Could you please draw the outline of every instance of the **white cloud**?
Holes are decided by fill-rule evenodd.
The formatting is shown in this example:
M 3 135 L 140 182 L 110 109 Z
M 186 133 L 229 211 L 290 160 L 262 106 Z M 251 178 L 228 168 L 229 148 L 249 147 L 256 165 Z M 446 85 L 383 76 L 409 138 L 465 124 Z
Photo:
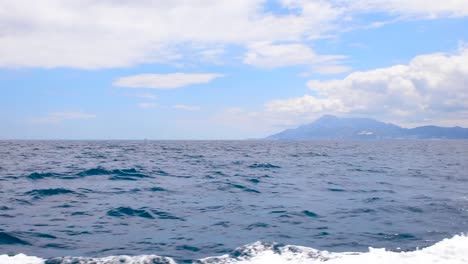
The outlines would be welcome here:
M 268 10 L 266 0 L 205 0 L 197 1 L 175 0 L 147 1 L 108 0 L 96 1 L 69 1 L 47 0 L 38 1 L 18 0 L 0 0 L 0 67 L 8 68 L 21 67 L 40 67 L 44 68 L 67 67 L 90 69 L 125 67 L 147 63 L 165 63 L 178 64 L 185 58 L 185 54 L 196 54 L 203 61 L 219 63 L 219 57 L 229 45 L 249 48 L 245 61 L 251 64 L 264 66 L 266 62 L 258 61 L 255 56 L 267 58 L 267 54 L 256 53 L 252 43 L 297 43 L 297 45 L 308 45 L 315 39 L 338 33 L 345 27 L 352 27 L 353 17 L 382 12 L 398 17 L 435 18 L 468 16 L 468 5 L 466 0 L 447 0 L 443 2 L 422 0 L 278 0 L 279 6 L 283 10 Z M 273 60 L 273 64 L 288 66 L 294 63 L 305 64 L 304 60 L 286 51 L 287 59 L 283 64 Z M 363 20 L 370 25 L 379 25 L 380 21 L 373 21 L 366 16 Z M 316 55 L 310 50 L 305 50 L 305 57 Z M 199 52 L 198 47 L 212 47 Z
M 306 45 L 298 43 L 286 44 L 274 44 L 267 42 L 258 42 L 248 46 L 248 51 L 243 60 L 245 64 L 247 64 L 263 68 L 273 68 L 297 65 L 314 65 L 313 69 L 318 72 L 328 74 L 334 74 L 349 70 L 349 68 L 341 65 L 339 65 L 339 61 L 347 57 L 339 55 L 318 55 L 310 48 Z
M 173 106 L 173 108 L 182 110 L 191 111 L 197 111 L 201 109 L 199 106 L 192 106 L 181 104 L 177 104 Z
M 96 118 L 96 114 L 90 114 L 79 112 L 52 112 L 54 113 L 50 113 L 45 117 L 39 118 L 35 118 L 30 121 L 33 123 L 58 123 L 69 120 L 86 119 L 91 119 Z
M 280 130 L 291 127 L 314 120 L 324 114 L 340 114 L 349 111 L 338 100 L 334 100 L 318 98 L 308 95 L 304 95 L 303 97 L 286 99 L 273 100 L 265 103 L 263 109 L 256 111 L 250 111 L 239 108 L 229 108 L 214 116 L 214 123 L 249 133 L 253 137 L 262 137 Z
M 414 58 L 406 65 L 398 65 L 366 71 L 352 73 L 342 79 L 323 81 L 310 80 L 307 84 L 314 94 L 294 98 L 273 100 L 265 103 L 263 109 L 256 111 L 251 111 L 235 108 L 228 109 L 219 114 L 215 118 L 219 123 L 239 129 L 247 129 L 254 135 L 263 136 L 288 127 L 292 127 L 309 122 L 324 114 L 332 114 L 371 117 L 410 127 L 414 126 L 431 124 L 447 126 L 468 126 L 468 48 L 460 44 L 460 49 L 456 54 L 437 53 L 418 56 Z
M 468 5 L 466 0 L 447 0 L 443 2 L 422 0 L 278 0 L 282 12 L 269 11 L 264 0 L 205 0 L 197 1 L 175 0 L 149 1 L 106 0 L 98 1 L 69 1 L 47 0 L 38 1 L 20 0 L 0 0 L 0 67 L 40 67 L 44 68 L 67 67 L 90 69 L 125 67 L 147 63 L 166 63 L 179 64 L 184 58 L 184 54 L 195 54 L 202 61 L 220 62 L 217 58 L 229 44 L 241 47 L 251 47 L 252 43 L 297 43 L 304 45 L 316 39 L 331 34 L 336 34 L 346 27 L 352 27 L 353 17 L 377 12 L 381 12 L 400 17 L 435 18 L 444 17 L 458 17 L 468 15 Z M 293 54 L 287 53 L 288 57 L 285 62 L 275 62 L 281 65 L 290 65 L 295 62 L 305 63 Z M 252 62 L 252 49 L 247 56 L 246 62 Z M 209 47 L 202 51 L 196 50 L 200 47 Z M 255 57 L 252 64 L 256 66 Z
M 137 105 L 141 108 L 153 108 L 157 106 L 157 104 L 152 102 L 142 102 Z
M 348 110 L 342 103 L 342 102 L 336 99 L 321 98 L 317 98 L 310 95 L 304 95 L 303 97 L 280 100 L 276 100 L 270 101 L 265 104 L 265 110 L 269 112 L 278 113 L 290 113 L 302 115 L 302 114 L 306 114 L 306 115 L 319 113 L 342 112 L 347 112 Z
M 207 83 L 215 79 L 223 76 L 222 74 L 208 73 L 199 74 L 183 73 L 173 73 L 169 74 L 142 74 L 124 77 L 118 79 L 112 84 L 115 86 L 133 88 L 141 88 L 164 89 L 173 89 L 182 87 L 194 84 L 200 84 Z
M 341 12 L 330 3 L 319 1 L 298 7 L 299 11 L 284 15 L 275 14 L 264 10 L 265 0 L 213 0 L 191 1 L 179 0 L 147 1 L 117 1 L 113 0 L 93 1 L 67 1 L 47 0 L 39 1 L 17 0 L 1 0 L 0 5 L 0 67 L 71 67 L 89 69 L 132 66 L 137 64 L 159 62 L 172 62 L 180 59 L 183 50 L 189 51 L 194 46 L 211 46 L 238 45 L 243 46 L 249 43 L 261 41 L 298 41 L 302 39 L 315 39 L 331 28 L 331 25 Z M 207 57 L 214 55 L 208 52 Z
M 390 120 L 404 120 L 408 122 L 419 120 L 428 120 L 436 123 L 444 120 L 445 123 L 457 113 L 460 114 L 468 112 L 468 90 L 467 86 L 468 66 L 468 49 L 461 49 L 458 53 L 454 54 L 439 53 L 417 56 L 408 65 L 400 65 L 368 71 L 352 73 L 343 79 L 324 81 L 309 81 L 308 86 L 323 97 L 339 101 L 352 112 L 370 114 Z M 461 120 L 455 118 L 451 123 L 455 124 Z
M 300 44 L 295 44 L 273 45 L 270 43 L 256 43 L 249 46 L 249 50 L 244 59 L 244 63 L 260 67 L 267 68 L 271 68 L 294 65 L 301 64 L 310 64 L 315 60 L 317 56 L 311 49 L 304 45 Z
M 440 1 L 414 0 L 341 0 L 342 3 L 348 4 L 350 10 L 358 10 L 361 12 L 376 12 L 374 11 L 384 12 L 400 16 L 407 17 L 426 18 L 431 19 L 443 17 L 462 17 L 468 15 L 468 2 L 465 0 L 446 0 L 442 2 Z

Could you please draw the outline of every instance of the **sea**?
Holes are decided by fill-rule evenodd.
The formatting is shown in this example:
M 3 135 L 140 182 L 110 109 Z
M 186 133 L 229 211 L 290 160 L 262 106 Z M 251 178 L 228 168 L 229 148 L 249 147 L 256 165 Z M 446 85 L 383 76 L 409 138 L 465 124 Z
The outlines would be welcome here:
M 328 264 L 369 263 L 468 263 L 468 140 L 292 141 L 142 141 L 0 141 L 0 264 L 72 264 L 245 263 L 324 263 Z

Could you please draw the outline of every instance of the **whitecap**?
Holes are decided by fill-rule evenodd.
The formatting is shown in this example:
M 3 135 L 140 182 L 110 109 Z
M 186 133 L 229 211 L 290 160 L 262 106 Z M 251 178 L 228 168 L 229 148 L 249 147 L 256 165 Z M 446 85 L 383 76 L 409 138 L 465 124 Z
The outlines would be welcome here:
M 421 263 L 426 264 L 468 264 L 468 235 L 457 235 L 452 238 L 441 241 L 429 247 L 419 250 L 404 252 L 395 252 L 384 249 L 369 248 L 369 252 L 347 252 L 337 253 L 319 250 L 301 246 L 291 246 L 293 245 L 282 246 L 278 244 L 257 242 L 247 245 L 237 249 L 231 254 L 215 257 L 210 257 L 195 261 L 194 263 L 205 264 L 377 264 L 417 264 Z M 36 257 L 32 257 L 21 254 L 13 256 L 0 255 L 0 264 L 65 264 L 76 263 L 85 264 L 89 263 L 98 264 L 177 264 L 174 260 L 170 258 L 153 255 L 129 256 L 113 256 L 101 258 L 66 257 L 46 260 Z
M 0 263 L 3 264 L 42 264 L 46 261 L 45 260 L 37 257 L 28 256 L 23 254 L 18 254 L 14 256 L 2 255 L 0 255 Z
M 245 246 L 237 250 L 233 254 L 202 259 L 199 263 L 210 264 L 295 264 L 378 264 L 430 264 L 434 263 L 443 264 L 468 264 L 468 236 L 464 235 L 457 235 L 452 238 L 444 240 L 424 249 L 406 252 L 395 252 L 384 249 L 379 249 L 369 248 L 369 252 L 353 252 L 335 253 L 326 251 L 322 251 L 311 248 L 299 246 L 279 246 L 274 244 L 270 245 L 258 242 Z

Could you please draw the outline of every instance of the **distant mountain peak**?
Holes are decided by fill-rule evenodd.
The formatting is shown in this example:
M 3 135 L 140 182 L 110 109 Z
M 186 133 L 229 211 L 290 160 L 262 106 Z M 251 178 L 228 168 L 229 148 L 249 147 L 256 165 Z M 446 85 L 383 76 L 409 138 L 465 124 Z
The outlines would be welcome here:
M 433 126 L 426 126 L 409 129 L 398 126 L 390 123 L 386 123 L 370 118 L 351 118 L 339 117 L 332 115 L 325 115 L 309 124 L 303 125 L 294 129 L 289 129 L 267 137 L 267 139 L 290 140 L 328 139 L 445 139 L 468 139 L 468 129 L 457 127 L 450 128 Z

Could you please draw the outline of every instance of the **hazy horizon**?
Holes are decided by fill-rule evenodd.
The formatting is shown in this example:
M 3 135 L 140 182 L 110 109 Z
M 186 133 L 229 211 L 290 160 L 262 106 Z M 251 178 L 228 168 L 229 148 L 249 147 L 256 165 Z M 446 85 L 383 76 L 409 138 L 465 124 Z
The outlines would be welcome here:
M 150 138 L 152 137 L 144 138 L 1 138 L 0 136 L 0 140 L 9 141 L 23 141 L 21 140 L 28 141 L 147 141 L 145 140 L 152 141 L 226 141 L 249 140 L 275 140 L 273 139 L 268 139 L 267 137 L 286 130 L 288 129 L 283 129 L 261 137 L 255 138 L 181 138 L 177 139 L 165 138 Z M 326 114 L 308 123 L 300 124 L 289 129 L 293 129 L 301 127 L 301 126 L 311 124 L 323 117 L 328 116 L 336 117 L 340 119 L 345 119 L 349 118 L 356 119 L 369 119 L 377 121 L 388 124 L 397 125 L 397 124 L 374 119 L 366 117 L 345 117 L 333 115 Z M 466 128 L 459 126 L 440 126 L 443 128 Z M 420 126 L 411 127 L 399 126 L 402 128 L 406 128 L 408 129 L 422 127 Z M 430 123 L 426 126 L 432 126 Z

